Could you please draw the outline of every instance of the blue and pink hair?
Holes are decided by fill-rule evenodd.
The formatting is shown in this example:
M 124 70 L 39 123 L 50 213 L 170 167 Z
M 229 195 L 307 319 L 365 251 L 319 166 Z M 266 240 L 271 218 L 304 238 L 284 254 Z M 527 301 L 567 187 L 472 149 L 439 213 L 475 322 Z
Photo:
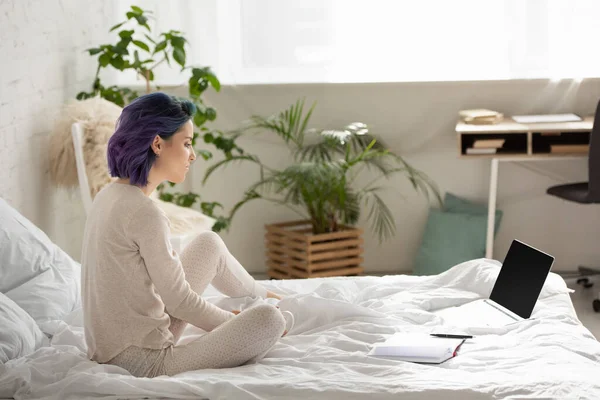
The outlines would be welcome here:
M 124 108 L 117 122 L 115 131 L 108 142 L 107 155 L 109 171 L 112 177 L 128 179 L 132 185 L 144 186 L 148 185 L 148 174 L 157 157 L 150 146 L 157 135 L 166 140 L 175 134 L 194 115 L 196 108 L 192 102 L 174 97 L 161 92 L 155 92 L 138 98 Z

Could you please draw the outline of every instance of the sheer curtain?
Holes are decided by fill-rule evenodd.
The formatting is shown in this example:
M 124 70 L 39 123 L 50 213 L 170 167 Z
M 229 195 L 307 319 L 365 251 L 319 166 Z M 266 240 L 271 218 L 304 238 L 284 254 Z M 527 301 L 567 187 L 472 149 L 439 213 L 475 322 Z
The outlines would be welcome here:
M 140 1 L 116 0 L 119 18 L 131 4 L 155 11 L 155 31 L 174 29 L 183 31 L 190 42 L 187 59 L 193 64 L 211 66 L 224 84 L 339 82 L 393 82 L 416 81 L 491 80 L 527 78 L 579 78 L 600 76 L 600 52 L 596 51 L 600 34 L 600 1 L 596 0 L 358 0 L 144 0 Z M 160 84 L 180 84 L 188 77 L 174 68 L 162 68 L 155 73 Z M 120 74 L 116 83 L 131 84 L 135 76 Z

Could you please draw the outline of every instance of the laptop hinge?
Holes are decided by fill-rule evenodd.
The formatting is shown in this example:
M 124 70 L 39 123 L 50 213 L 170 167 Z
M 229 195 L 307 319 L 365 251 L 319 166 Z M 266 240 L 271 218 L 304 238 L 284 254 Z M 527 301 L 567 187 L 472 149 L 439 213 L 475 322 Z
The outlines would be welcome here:
M 484 299 L 485 302 L 504 314 L 508 316 L 512 319 L 516 321 L 519 321 L 523 318 L 511 312 L 506 310 L 493 301 L 492 300 Z

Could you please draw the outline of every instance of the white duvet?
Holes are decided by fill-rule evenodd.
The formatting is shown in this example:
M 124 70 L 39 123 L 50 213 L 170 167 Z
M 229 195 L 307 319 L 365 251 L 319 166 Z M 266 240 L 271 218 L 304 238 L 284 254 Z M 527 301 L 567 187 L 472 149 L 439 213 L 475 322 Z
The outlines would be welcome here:
M 486 260 L 475 260 L 457 266 L 443 274 L 431 277 L 398 276 L 320 279 L 263 282 L 271 290 L 289 294 L 280 304 L 280 308 L 294 313 L 296 323 L 289 335 L 281 339 L 260 363 L 231 369 L 190 371 L 173 377 L 135 378 L 119 367 L 96 364 L 86 359 L 80 311 L 73 312 L 66 320 L 46 324 L 45 329 L 56 331 L 51 346 L 42 348 L 30 355 L 0 366 L 0 397 L 48 399 L 122 398 L 231 399 L 303 398 L 310 399 L 468 399 L 513 398 L 600 399 L 600 344 L 577 319 L 564 281 L 554 273 L 549 276 L 531 319 L 494 334 L 478 335 L 464 344 L 456 357 L 440 365 L 424 365 L 371 357 L 367 355 L 371 345 L 398 331 L 431 331 L 446 322 L 431 311 L 488 296 L 499 269 L 496 263 Z M 212 289 L 204 295 L 224 308 L 234 308 L 246 299 L 225 299 Z M 183 339 L 185 343 L 203 332 L 189 326 Z

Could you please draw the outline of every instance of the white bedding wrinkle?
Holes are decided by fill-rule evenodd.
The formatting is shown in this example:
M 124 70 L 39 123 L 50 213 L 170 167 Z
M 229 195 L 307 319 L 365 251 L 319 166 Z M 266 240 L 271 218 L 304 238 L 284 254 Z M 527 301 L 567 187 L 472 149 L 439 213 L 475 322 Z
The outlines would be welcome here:
M 250 399 L 287 398 L 334 399 L 505 399 L 539 398 L 550 399 L 600 399 L 600 344 L 577 319 L 564 281 L 554 273 L 549 276 L 531 318 L 494 334 L 479 335 L 463 344 L 457 357 L 439 365 L 422 365 L 368 356 L 371 345 L 396 332 L 430 332 L 446 322 L 431 311 L 488 296 L 498 272 L 498 263 L 483 259 L 461 264 L 438 276 L 421 277 L 409 276 L 364 277 L 262 282 L 268 289 L 289 294 L 278 306 L 295 314 L 295 327 L 274 346 L 259 363 L 230 369 L 190 371 L 173 377 L 135 378 L 119 367 L 99 364 L 86 360 L 80 310 L 76 310 L 63 321 L 55 321 L 53 343 L 25 357 L 7 362 L 0 376 L 0 397 L 13 397 L 17 399 L 156 398 L 189 399 L 207 398 Z M 210 287 L 203 297 L 225 308 L 232 309 L 248 304 L 249 298 L 227 299 Z M 190 325 L 183 336 L 184 343 L 203 333 Z
M 18 358 L 29 354 L 41 347 L 48 344 L 48 340 L 30 315 L 4 294 L 0 292 L 0 365 L 12 359 Z

